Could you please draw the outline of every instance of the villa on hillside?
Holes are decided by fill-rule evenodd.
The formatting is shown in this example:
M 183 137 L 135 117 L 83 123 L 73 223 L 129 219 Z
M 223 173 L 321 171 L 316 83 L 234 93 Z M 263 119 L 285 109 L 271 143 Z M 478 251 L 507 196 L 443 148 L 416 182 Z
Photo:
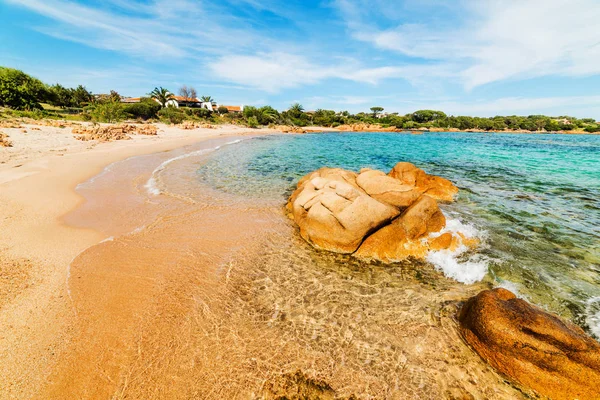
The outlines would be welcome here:
M 204 102 L 197 98 L 187 98 L 180 96 L 173 96 L 173 99 L 169 100 L 166 104 L 166 106 L 175 107 L 204 108 L 216 112 L 219 107 L 226 107 L 229 113 L 239 113 L 243 111 L 244 107 L 243 105 L 238 106 L 226 105 L 220 105 L 215 102 Z M 139 97 L 131 98 L 122 98 L 120 103 L 128 104 L 135 103 L 139 103 L 142 99 Z

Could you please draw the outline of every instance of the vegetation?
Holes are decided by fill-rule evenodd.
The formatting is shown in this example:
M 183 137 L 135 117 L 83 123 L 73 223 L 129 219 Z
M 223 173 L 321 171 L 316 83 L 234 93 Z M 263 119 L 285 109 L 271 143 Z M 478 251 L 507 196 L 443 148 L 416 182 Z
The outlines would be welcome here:
M 134 103 L 125 105 L 123 109 L 124 112 L 133 118 L 139 119 L 146 120 L 158 117 L 158 113 L 162 106 L 154 100 L 150 98 L 141 98 L 139 103 Z
M 4 67 L 0 67 L 0 106 L 8 107 L 19 110 L 27 110 L 42 109 L 41 103 L 46 101 L 49 96 L 49 91 L 47 86 L 39 80 L 30 76 L 19 70 Z
M 19 117 L 93 120 L 99 122 L 116 122 L 128 118 L 146 120 L 158 119 L 167 123 L 180 123 L 186 120 L 191 120 L 215 123 L 231 123 L 253 127 L 273 125 L 289 125 L 301 127 L 312 125 L 331 127 L 360 124 L 407 130 L 422 129 L 494 131 L 557 131 L 600 132 L 600 126 L 593 117 L 579 119 L 567 116 L 552 117 L 541 115 L 519 116 L 497 116 L 489 118 L 449 115 L 437 110 L 419 110 L 409 114 L 384 113 L 384 108 L 379 106 L 371 107 L 369 112 L 350 113 L 346 111 L 337 112 L 333 110 L 318 109 L 308 113 L 300 103 L 292 104 L 288 110 L 280 112 L 270 106 L 256 107 L 247 105 L 241 113 L 228 112 L 227 108 L 222 106 L 214 112 L 205 108 L 166 107 L 175 96 L 164 87 L 156 87 L 147 98 L 142 98 L 139 103 L 123 104 L 119 93 L 113 90 L 109 94 L 93 96 L 82 84 L 73 89 L 57 84 L 50 86 L 18 70 L 0 66 L 0 108 L 0 117 Z M 197 95 L 195 88 L 183 84 L 178 93 L 185 99 L 196 99 Z M 211 96 L 201 96 L 201 102 L 215 102 Z
M 167 103 L 174 98 L 174 95 L 166 89 L 162 87 L 158 88 L 156 86 L 152 92 L 150 92 L 150 97 L 158 102 L 161 106 L 162 107 L 166 107 Z
M 189 88 L 187 85 L 183 85 L 179 90 L 179 95 L 184 98 L 185 101 L 195 100 L 197 97 L 197 92 L 195 88 L 190 86 Z

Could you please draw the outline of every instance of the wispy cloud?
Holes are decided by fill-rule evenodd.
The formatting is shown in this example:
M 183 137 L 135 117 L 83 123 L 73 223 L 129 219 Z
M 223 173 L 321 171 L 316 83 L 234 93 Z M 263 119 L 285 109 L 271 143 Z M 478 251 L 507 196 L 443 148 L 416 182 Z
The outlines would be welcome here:
M 227 55 L 207 64 L 213 74 L 221 79 L 273 93 L 289 88 L 318 83 L 325 80 L 339 79 L 375 85 L 386 79 L 395 78 L 395 79 L 416 80 L 425 76 L 451 76 L 452 72 L 443 66 L 433 65 L 413 65 L 369 68 L 350 58 L 335 64 L 327 64 L 312 62 L 305 57 L 293 54 L 292 53 L 262 53 L 250 56 Z
M 397 52 L 412 58 L 437 60 L 449 65 L 460 66 L 457 76 L 467 89 L 492 82 L 508 79 L 554 75 L 565 76 L 582 76 L 600 74 L 600 31 L 597 27 L 600 19 L 600 4 L 595 0 L 508 0 L 504 1 L 484 0 L 466 0 L 455 5 L 463 12 L 462 20 L 452 24 L 418 23 L 401 23 L 392 28 L 383 29 L 374 27 L 372 21 L 365 21 L 356 0 L 338 0 L 336 3 L 355 39 L 370 43 L 377 48 Z
M 41 32 L 64 40 L 78 42 L 91 47 L 122 52 L 132 56 L 141 56 L 156 59 L 183 58 L 197 57 L 204 52 L 221 52 L 234 47 L 238 49 L 252 46 L 256 39 L 256 34 L 246 27 L 225 26 L 233 22 L 234 18 L 220 13 L 218 9 L 207 9 L 203 3 L 187 0 L 155 0 L 149 2 L 113 0 L 93 5 L 84 5 L 75 1 L 53 0 L 5 0 L 5 1 L 31 10 L 52 20 L 54 22 L 36 28 Z M 266 38 L 262 38 L 262 43 L 270 41 Z

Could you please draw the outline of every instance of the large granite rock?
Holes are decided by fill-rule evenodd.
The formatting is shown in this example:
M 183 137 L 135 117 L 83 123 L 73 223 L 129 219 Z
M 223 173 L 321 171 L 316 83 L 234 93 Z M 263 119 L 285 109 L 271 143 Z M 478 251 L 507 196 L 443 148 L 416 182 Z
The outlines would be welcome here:
M 389 172 L 389 176 L 398 180 L 403 184 L 414 186 L 416 190 L 433 198 L 440 201 L 451 202 L 459 189 L 448 180 L 437 176 L 429 175 L 409 162 L 400 162 Z
M 444 179 L 428 175 L 411 164 L 399 163 L 389 175 L 377 170 L 364 169 L 358 174 L 338 168 L 322 168 L 301 178 L 287 205 L 290 217 L 298 224 L 301 236 L 315 247 L 340 253 L 352 253 L 358 257 L 388 262 L 397 261 L 410 257 L 424 258 L 429 250 L 456 249 L 462 242 L 462 238 L 449 232 L 436 234 L 445 228 L 445 218 L 436 201 L 429 193 L 438 194 L 449 202 L 453 199 L 450 193 L 456 193 L 456 187 Z
M 600 344 L 589 336 L 580 328 L 518 298 L 508 290 L 499 288 L 484 291 L 467 301 L 462 308 L 459 317 L 462 333 L 465 339 L 481 357 L 500 372 L 523 385 L 531 388 L 540 394 L 555 399 L 574 399 L 585 400 L 600 399 Z

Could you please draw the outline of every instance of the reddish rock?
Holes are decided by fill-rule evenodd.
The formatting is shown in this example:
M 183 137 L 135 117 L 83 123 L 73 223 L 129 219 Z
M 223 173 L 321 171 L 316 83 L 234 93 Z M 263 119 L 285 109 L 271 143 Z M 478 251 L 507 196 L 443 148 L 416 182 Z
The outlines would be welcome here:
M 481 357 L 501 373 L 544 396 L 557 400 L 577 399 L 584 400 L 600 399 L 600 344 L 589 336 L 580 328 L 573 324 L 515 297 L 510 291 L 499 288 L 484 291 L 467 301 L 462 308 L 459 316 L 461 331 L 465 339 Z

